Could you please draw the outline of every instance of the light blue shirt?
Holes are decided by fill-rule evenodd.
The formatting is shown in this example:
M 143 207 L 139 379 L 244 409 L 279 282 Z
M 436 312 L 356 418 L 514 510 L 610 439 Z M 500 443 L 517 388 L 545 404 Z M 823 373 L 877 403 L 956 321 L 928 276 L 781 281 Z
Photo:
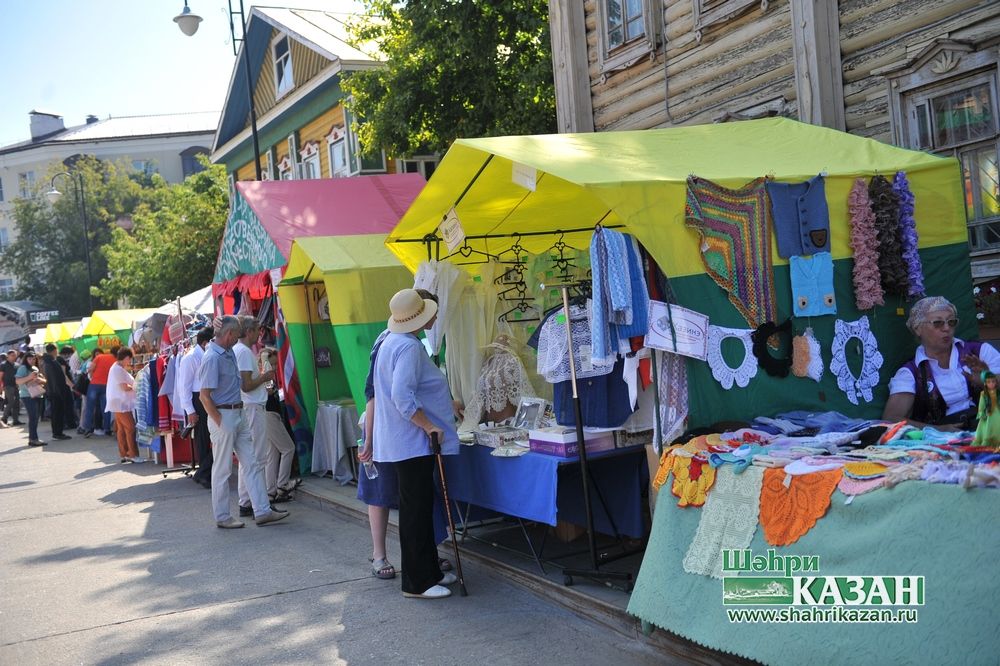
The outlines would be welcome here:
M 375 412 L 373 457 L 378 462 L 395 462 L 432 454 L 429 437 L 410 420 L 418 409 L 422 409 L 428 419 L 444 431 L 444 440 L 441 444 L 442 454 L 457 455 L 459 446 L 449 386 L 445 376 L 433 363 L 420 340 L 411 334 L 391 333 L 385 337 L 378 352 L 375 370 Z
M 241 402 L 240 379 L 235 354 L 231 349 L 227 350 L 216 344 L 213 339 L 206 347 L 199 371 L 200 386 L 204 389 L 212 389 L 212 400 L 216 405 L 225 404 L 233 404 Z

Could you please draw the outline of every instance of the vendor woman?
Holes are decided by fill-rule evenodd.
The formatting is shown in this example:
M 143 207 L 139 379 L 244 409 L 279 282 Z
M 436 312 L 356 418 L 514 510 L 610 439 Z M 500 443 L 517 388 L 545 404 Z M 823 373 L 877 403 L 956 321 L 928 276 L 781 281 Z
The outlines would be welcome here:
M 907 323 L 908 328 L 916 335 L 920 343 L 913 358 L 902 366 L 889 381 L 889 396 L 882 417 L 888 421 L 908 420 L 915 425 L 929 425 L 974 430 L 976 407 L 982 386 L 980 376 L 983 370 L 1000 373 L 1000 353 L 987 343 L 962 341 L 954 336 L 958 323 L 957 310 L 953 304 L 943 297 L 926 297 L 913 304 Z

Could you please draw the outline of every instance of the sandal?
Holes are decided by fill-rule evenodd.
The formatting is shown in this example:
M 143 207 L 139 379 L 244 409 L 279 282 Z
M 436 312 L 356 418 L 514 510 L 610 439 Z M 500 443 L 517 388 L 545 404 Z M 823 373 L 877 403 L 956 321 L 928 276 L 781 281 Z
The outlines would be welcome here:
M 440 558 L 439 556 L 438 561 L 439 567 L 442 572 L 447 572 L 452 570 L 453 566 L 449 560 L 445 558 Z
M 372 564 L 372 575 L 381 580 L 389 580 L 395 578 L 396 574 L 396 571 L 393 565 L 389 563 L 385 557 L 378 560 L 374 560 L 370 558 L 369 560 Z

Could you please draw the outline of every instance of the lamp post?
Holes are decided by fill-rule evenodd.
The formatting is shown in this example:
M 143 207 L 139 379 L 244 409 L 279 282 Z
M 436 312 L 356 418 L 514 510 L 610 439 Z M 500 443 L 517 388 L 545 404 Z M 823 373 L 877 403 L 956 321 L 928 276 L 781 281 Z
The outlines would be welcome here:
M 90 314 L 95 311 L 91 289 L 93 282 L 91 257 L 90 252 L 89 229 L 86 211 L 84 183 L 82 173 L 75 173 L 76 181 L 74 190 L 75 198 L 82 220 L 84 229 L 84 245 L 88 279 L 87 286 L 88 305 Z M 48 200 L 52 205 L 63 195 L 55 187 L 55 180 L 60 177 L 66 177 L 73 181 L 75 175 L 68 172 L 60 172 L 53 176 L 50 183 L 50 189 L 45 193 Z
M 256 112 L 254 100 L 248 49 L 243 48 L 242 65 L 246 81 L 253 149 L 256 180 L 262 180 Z M 231 40 L 234 56 L 239 57 L 238 42 L 243 42 L 245 47 L 246 23 L 243 5 L 243 0 L 239 0 L 239 10 L 234 12 L 232 0 L 228 0 L 228 4 L 230 19 Z M 198 15 L 191 13 L 186 0 L 182 12 L 173 19 L 185 35 L 192 36 L 197 30 L 202 19 Z M 239 16 L 241 28 L 241 38 L 236 38 L 234 16 Z

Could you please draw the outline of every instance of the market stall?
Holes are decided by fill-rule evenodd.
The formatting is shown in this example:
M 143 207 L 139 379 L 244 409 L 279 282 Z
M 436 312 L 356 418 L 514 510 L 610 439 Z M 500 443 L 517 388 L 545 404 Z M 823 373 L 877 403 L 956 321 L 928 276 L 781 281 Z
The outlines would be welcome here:
M 488 300 L 486 320 L 497 318 L 507 262 L 527 264 L 518 293 L 527 293 L 523 318 L 507 319 L 516 340 L 544 326 L 553 283 L 580 283 L 580 269 L 591 268 L 592 297 L 579 316 L 594 348 L 604 349 L 601 327 L 618 309 L 615 290 L 635 277 L 629 261 L 607 264 L 622 232 L 636 239 L 650 300 L 645 343 L 656 348 L 657 447 L 675 442 L 685 450 L 667 449 L 657 474 L 664 485 L 630 610 L 644 621 L 718 649 L 772 662 L 873 660 L 886 643 L 874 631 L 859 633 L 833 625 L 822 630 L 823 642 L 785 625 L 727 625 L 719 581 L 680 566 L 695 534 L 730 533 L 698 521 L 714 481 L 752 479 L 759 472 L 789 515 L 766 514 L 778 531 L 797 525 L 812 481 L 820 478 L 817 507 L 831 512 L 787 551 L 820 555 L 826 574 L 920 573 L 943 597 L 930 625 L 878 627 L 897 642 L 971 645 L 969 655 L 996 644 L 997 621 L 981 632 L 981 613 L 954 606 L 972 594 L 974 582 L 948 593 L 950 557 L 936 558 L 961 543 L 979 555 L 990 552 L 992 541 L 979 551 L 969 515 L 988 515 L 1000 500 L 987 468 L 964 459 L 961 471 L 974 481 L 972 490 L 915 483 L 884 491 L 884 468 L 902 461 L 899 451 L 876 448 L 861 454 L 890 456 L 888 466 L 862 457 L 840 477 L 789 476 L 761 468 L 789 462 L 780 456 L 745 457 L 755 444 L 739 435 L 694 444 L 677 436 L 696 427 L 711 432 L 792 411 L 868 426 L 883 413 L 888 380 L 915 349 L 905 322 L 912 302 L 924 294 L 944 296 L 958 308 L 957 337 L 975 337 L 962 185 L 957 162 L 786 119 L 773 119 L 635 132 L 458 140 L 386 243 L 417 276 L 442 264 L 462 264 L 475 289 L 501 278 Z M 858 429 L 839 442 L 791 440 L 799 455 L 832 454 L 841 469 L 846 449 L 862 446 Z M 897 501 L 925 518 L 917 556 L 913 525 L 897 520 Z M 449 380 L 465 366 L 451 347 L 456 337 L 445 332 Z M 469 400 L 478 371 L 452 382 L 453 393 Z M 767 547 L 751 529 L 744 545 L 761 553 Z M 575 360 L 577 367 L 594 365 L 591 346 Z M 913 444 L 888 444 L 914 460 Z M 535 275 L 533 262 L 540 257 L 552 263 Z M 533 367 L 531 354 L 516 350 L 527 368 Z M 945 630 L 947 612 L 963 619 Z M 766 540 L 783 555 L 785 541 Z M 756 528 L 756 514 L 740 531 Z M 600 395 L 615 399 L 620 388 Z M 964 452 L 946 449 L 957 461 Z
M 425 180 L 417 174 L 392 174 L 349 178 L 283 181 L 237 182 L 230 216 L 222 240 L 212 287 L 217 313 L 255 314 L 276 337 L 285 406 L 293 431 L 301 467 L 309 470 L 315 411 L 311 412 L 302 390 L 312 381 L 314 394 L 316 380 L 300 378 L 300 372 L 312 373 L 315 366 L 311 354 L 302 360 L 293 353 L 293 344 L 308 344 L 308 333 L 296 343 L 290 341 L 283 305 L 275 298 L 277 285 L 290 258 L 293 241 L 310 237 L 379 234 L 384 235 L 392 228 L 423 186 Z M 314 369 L 324 397 L 349 397 L 351 393 L 344 365 L 332 365 Z M 329 325 L 313 326 L 313 333 L 329 337 Z
M 364 410 L 364 386 L 371 346 L 386 324 L 386 303 L 392 294 L 412 283 L 411 275 L 386 248 L 381 234 L 300 238 L 293 243 L 284 277 L 277 290 L 286 322 L 293 357 L 296 361 L 307 412 L 319 431 L 319 403 L 347 397 L 353 400 L 351 430 L 359 412 Z M 343 447 L 337 444 L 341 427 L 328 428 L 332 454 L 323 456 L 325 469 L 334 470 L 344 451 L 355 444 L 352 436 Z M 323 369 L 341 368 L 348 388 L 347 395 L 330 374 Z M 327 409 L 334 410 L 340 407 L 328 402 Z M 314 454 L 313 467 L 318 463 Z

